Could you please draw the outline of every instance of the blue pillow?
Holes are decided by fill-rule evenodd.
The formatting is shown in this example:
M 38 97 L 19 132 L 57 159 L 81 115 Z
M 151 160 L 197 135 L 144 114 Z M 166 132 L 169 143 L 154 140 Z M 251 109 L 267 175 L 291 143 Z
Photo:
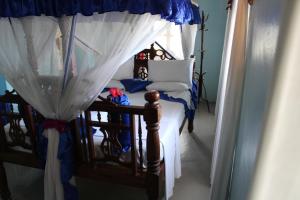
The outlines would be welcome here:
M 124 86 L 126 90 L 127 91 L 131 93 L 133 93 L 141 91 L 146 90 L 146 87 L 153 82 L 145 80 L 137 79 L 124 79 L 122 80 L 121 81 L 121 82 Z

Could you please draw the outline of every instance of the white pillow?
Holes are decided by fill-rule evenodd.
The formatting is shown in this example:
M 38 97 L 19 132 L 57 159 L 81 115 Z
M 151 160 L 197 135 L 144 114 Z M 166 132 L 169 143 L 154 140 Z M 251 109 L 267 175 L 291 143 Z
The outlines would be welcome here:
M 148 61 L 149 65 L 149 73 L 148 78 L 150 81 L 157 82 L 179 82 L 186 83 L 191 89 L 192 85 L 192 78 L 194 59 L 190 59 L 186 60 L 150 60 Z
M 131 79 L 133 78 L 134 64 L 134 58 L 131 58 L 119 67 L 118 71 L 114 74 L 113 79 L 116 80 Z
M 110 80 L 110 81 L 106 86 L 106 88 L 118 88 L 124 90 L 125 90 L 125 88 L 123 84 L 119 81 L 115 80 Z
M 153 90 L 169 92 L 178 91 L 185 91 L 189 89 L 188 85 L 186 83 L 176 82 L 154 82 L 146 87 L 146 88 L 148 91 Z

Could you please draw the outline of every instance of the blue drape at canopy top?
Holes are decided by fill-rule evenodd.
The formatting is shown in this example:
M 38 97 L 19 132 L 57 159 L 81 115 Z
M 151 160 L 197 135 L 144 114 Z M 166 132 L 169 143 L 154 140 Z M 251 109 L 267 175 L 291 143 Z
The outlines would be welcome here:
M 27 16 L 38 16 L 42 15 L 60 17 L 65 15 L 68 16 L 76 15 L 78 13 L 87 16 L 93 15 L 95 13 L 103 14 L 107 12 L 118 11 L 122 12 L 127 11 L 132 14 L 139 14 L 150 13 L 154 15 L 160 14 L 162 18 L 177 24 L 182 24 L 186 23 L 193 24 L 200 24 L 200 19 L 199 8 L 188 0 L 0 0 L 0 16 L 3 17 L 16 17 L 15 18 Z

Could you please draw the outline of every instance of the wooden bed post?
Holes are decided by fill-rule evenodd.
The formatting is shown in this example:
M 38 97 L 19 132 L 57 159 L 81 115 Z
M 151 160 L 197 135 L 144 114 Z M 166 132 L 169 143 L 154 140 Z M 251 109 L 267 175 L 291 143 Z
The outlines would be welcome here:
M 159 122 L 161 117 L 161 113 L 160 106 L 158 101 L 160 97 L 158 91 L 150 91 L 145 94 L 145 98 L 148 102 L 145 106 L 146 109 L 144 117 L 147 125 L 147 154 L 147 179 L 146 179 L 148 199 L 151 200 L 158 200 L 160 196 L 160 189 L 159 191 L 160 185 L 160 150 L 159 127 Z
M 0 161 L 0 195 L 3 200 L 11 200 L 11 196 L 8 185 L 6 173 L 5 169 L 3 165 L 3 163 L 4 162 Z

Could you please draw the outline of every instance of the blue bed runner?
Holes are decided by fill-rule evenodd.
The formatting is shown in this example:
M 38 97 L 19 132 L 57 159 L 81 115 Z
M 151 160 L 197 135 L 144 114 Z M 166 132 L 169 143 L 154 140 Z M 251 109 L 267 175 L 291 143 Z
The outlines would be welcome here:
M 185 110 L 185 114 L 186 116 L 189 120 L 193 120 L 195 115 L 195 111 L 197 107 L 197 94 L 198 94 L 197 90 L 197 85 L 194 81 L 193 84 L 193 86 L 191 90 L 189 90 L 191 94 L 191 105 L 189 106 L 187 101 L 181 98 L 178 98 L 170 96 L 163 91 L 160 91 L 160 98 L 167 101 L 180 103 L 184 105 Z

